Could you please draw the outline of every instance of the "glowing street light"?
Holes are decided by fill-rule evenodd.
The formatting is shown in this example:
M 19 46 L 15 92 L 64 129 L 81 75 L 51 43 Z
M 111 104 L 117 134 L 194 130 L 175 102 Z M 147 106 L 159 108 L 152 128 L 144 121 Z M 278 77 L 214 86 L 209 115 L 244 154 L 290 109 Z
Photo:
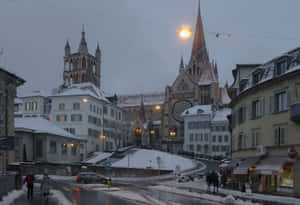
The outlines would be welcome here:
M 86 103 L 88 102 L 88 99 L 84 98 L 81 100 Z
M 179 34 L 180 38 L 184 39 L 188 39 L 191 35 L 192 33 L 191 29 L 187 28 L 188 27 L 184 27 L 179 30 Z
M 156 105 L 155 108 L 156 111 L 158 111 L 162 108 L 158 105 Z

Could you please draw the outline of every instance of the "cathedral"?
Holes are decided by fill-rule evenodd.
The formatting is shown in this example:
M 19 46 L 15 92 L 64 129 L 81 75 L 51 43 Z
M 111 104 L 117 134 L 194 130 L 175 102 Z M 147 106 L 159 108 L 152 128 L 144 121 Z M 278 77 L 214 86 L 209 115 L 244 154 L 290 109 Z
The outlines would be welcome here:
M 165 150 L 172 152 L 178 152 L 182 150 L 184 138 L 183 119 L 181 115 L 183 111 L 195 105 L 206 105 L 213 104 L 217 106 L 222 106 L 229 103 L 228 98 L 227 89 L 219 87 L 219 83 L 217 65 L 212 61 L 210 61 L 206 45 L 200 9 L 200 2 L 199 4 L 198 13 L 193 42 L 191 56 L 187 65 L 185 65 L 182 58 L 181 58 L 177 77 L 172 85 L 166 87 L 163 108 L 162 125 L 161 129 L 162 135 L 162 145 Z

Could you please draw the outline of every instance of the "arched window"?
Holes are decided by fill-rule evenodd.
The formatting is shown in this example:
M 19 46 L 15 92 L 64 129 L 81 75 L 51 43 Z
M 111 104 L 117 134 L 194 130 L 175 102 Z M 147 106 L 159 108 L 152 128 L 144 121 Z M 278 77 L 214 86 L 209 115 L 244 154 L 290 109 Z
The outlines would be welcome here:
M 81 78 L 81 82 L 84 82 L 85 80 L 85 74 L 82 74 Z
M 84 57 L 82 60 L 82 69 L 85 69 L 86 67 L 86 59 Z

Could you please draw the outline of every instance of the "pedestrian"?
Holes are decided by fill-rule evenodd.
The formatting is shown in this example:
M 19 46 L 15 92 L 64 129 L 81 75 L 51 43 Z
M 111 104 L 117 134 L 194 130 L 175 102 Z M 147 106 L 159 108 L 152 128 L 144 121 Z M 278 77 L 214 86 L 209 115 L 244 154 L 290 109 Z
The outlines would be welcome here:
M 211 180 L 213 184 L 213 193 L 216 193 L 216 189 L 218 193 L 218 191 L 219 181 L 217 172 L 215 171 L 213 171 L 211 175 Z
M 24 180 L 23 184 L 27 183 L 27 196 L 28 200 L 33 200 L 33 191 L 35 178 L 33 174 L 31 173 L 29 174 L 28 174 Z
M 44 198 L 45 204 L 46 205 L 48 204 L 48 197 L 50 193 L 50 179 L 47 173 L 45 173 L 43 177 L 43 178 L 40 189 L 42 194 Z
M 226 178 L 226 174 L 224 171 L 221 176 L 221 184 L 223 188 L 225 187 L 227 179 Z
M 207 190 L 207 192 L 210 192 L 211 180 L 211 173 L 208 172 L 206 176 Z

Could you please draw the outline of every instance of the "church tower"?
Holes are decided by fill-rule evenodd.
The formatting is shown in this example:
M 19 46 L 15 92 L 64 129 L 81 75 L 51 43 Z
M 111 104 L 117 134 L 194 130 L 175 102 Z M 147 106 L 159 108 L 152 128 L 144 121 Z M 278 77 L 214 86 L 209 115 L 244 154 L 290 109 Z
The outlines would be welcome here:
M 64 82 L 63 87 L 67 87 L 73 84 L 84 83 L 89 82 L 93 84 L 100 89 L 100 84 L 101 62 L 101 52 L 98 43 L 97 48 L 95 52 L 95 56 L 89 54 L 88 49 L 87 43 L 85 37 L 85 32 L 83 27 L 81 34 L 81 38 L 80 43 L 78 48 L 78 52 L 71 53 L 71 48 L 68 40 L 65 46 L 64 67 L 63 78 Z

